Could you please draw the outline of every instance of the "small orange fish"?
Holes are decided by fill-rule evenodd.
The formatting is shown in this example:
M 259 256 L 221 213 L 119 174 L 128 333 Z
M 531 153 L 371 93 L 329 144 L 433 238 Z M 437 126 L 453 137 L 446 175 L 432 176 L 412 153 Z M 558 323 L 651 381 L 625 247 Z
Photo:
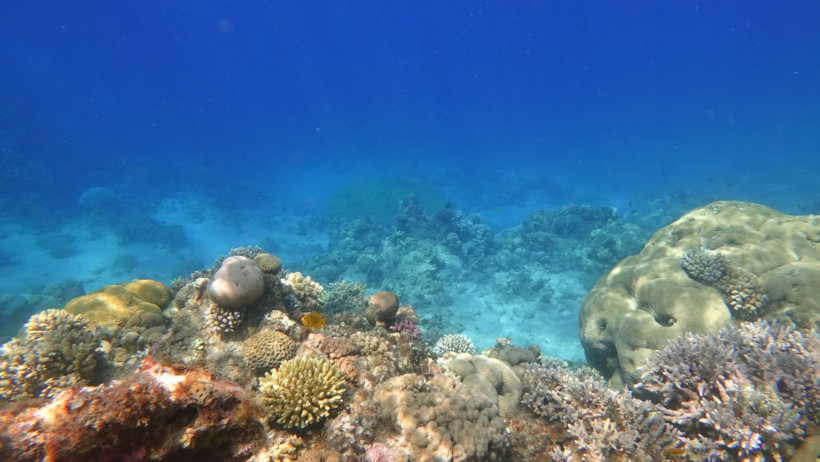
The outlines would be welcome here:
M 321 313 L 315 312 L 310 312 L 303 316 L 301 319 L 302 324 L 309 329 L 322 329 L 325 325 L 326 319 Z

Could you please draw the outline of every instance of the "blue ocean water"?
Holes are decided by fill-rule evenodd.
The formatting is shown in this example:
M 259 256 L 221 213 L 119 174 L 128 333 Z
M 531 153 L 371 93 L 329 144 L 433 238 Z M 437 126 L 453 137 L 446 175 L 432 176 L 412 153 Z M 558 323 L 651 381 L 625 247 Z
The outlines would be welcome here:
M 233 247 L 259 245 L 281 256 L 287 268 L 312 274 L 324 284 L 343 279 L 365 282 L 371 291 L 392 289 L 443 330 L 467 332 L 484 348 L 496 337 L 509 337 L 573 359 L 581 355 L 577 340 L 577 308 L 584 293 L 616 260 L 637 251 L 652 232 L 688 210 L 717 199 L 755 201 L 794 215 L 820 212 L 820 35 L 820 5 L 813 2 L 569 2 L 565 1 L 445 2 L 205 2 L 6 2 L 0 8 L 0 217 L 1 307 L 7 334 L 31 313 L 108 284 L 145 276 L 167 281 L 202 268 Z M 625 244 L 605 259 L 581 268 L 570 261 L 596 245 L 587 234 L 616 219 Z M 570 215 L 560 251 L 530 246 L 512 254 L 528 222 L 549 228 Z M 482 246 L 494 240 L 499 247 L 482 255 Z M 414 194 L 421 212 L 407 205 Z M 350 223 L 366 218 L 365 230 Z

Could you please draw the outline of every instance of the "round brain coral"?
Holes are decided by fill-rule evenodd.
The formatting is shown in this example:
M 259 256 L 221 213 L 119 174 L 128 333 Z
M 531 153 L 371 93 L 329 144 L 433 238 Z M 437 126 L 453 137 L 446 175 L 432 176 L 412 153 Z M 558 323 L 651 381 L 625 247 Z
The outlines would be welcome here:
M 257 264 L 262 271 L 266 273 L 276 274 L 280 271 L 282 267 L 282 263 L 280 259 L 276 256 L 268 253 L 263 253 L 256 255 L 253 259 Z
M 252 303 L 261 297 L 265 288 L 263 272 L 255 262 L 247 257 L 233 256 L 224 260 L 206 289 L 205 295 L 224 308 L 240 308 Z
M 262 404 L 272 413 L 270 418 L 283 428 L 303 428 L 323 420 L 329 416 L 330 412 L 340 407 L 343 401 L 342 397 L 345 387 L 345 382 L 341 373 L 328 361 L 322 358 L 308 358 L 302 357 L 284 361 L 279 368 L 261 378 L 259 388 Z
M 242 351 L 250 367 L 255 373 L 260 374 L 267 372 L 279 366 L 284 361 L 293 357 L 297 349 L 297 344 L 285 334 L 281 332 L 272 330 L 263 330 L 247 338 L 242 345 Z

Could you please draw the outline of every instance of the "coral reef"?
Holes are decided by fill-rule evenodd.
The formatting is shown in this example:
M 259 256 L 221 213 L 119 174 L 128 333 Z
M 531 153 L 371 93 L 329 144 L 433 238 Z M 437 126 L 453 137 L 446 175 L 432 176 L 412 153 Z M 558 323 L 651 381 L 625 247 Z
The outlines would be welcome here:
M 790 327 L 759 321 L 707 335 L 689 334 L 671 341 L 642 367 L 642 377 L 638 387 L 662 404 L 664 420 L 679 429 L 688 454 L 710 460 L 792 460 L 795 451 L 805 440 L 810 427 L 817 427 L 820 422 L 820 335 L 816 332 L 803 333 Z
M 351 283 L 346 281 L 341 281 L 328 284 L 327 288 L 322 292 L 321 297 L 322 307 L 323 311 L 330 314 L 341 313 L 346 311 L 359 312 L 363 311 L 368 305 L 368 298 L 365 296 L 366 286 L 358 282 Z
M 205 289 L 204 295 L 219 305 L 223 308 L 232 309 L 241 308 L 257 300 L 263 294 L 265 287 L 265 282 L 262 270 L 257 265 L 254 261 L 246 257 L 238 256 L 233 256 L 225 259 Z
M 33 315 L 24 326 L 24 337 L 5 343 L 0 350 L 0 399 L 15 400 L 33 397 L 48 397 L 58 392 L 62 387 L 83 385 L 96 383 L 99 379 L 99 369 L 105 359 L 97 350 L 100 345 L 100 339 L 85 319 L 62 310 L 51 309 Z
M 472 340 L 461 334 L 447 334 L 440 338 L 436 343 L 433 350 L 438 356 L 445 356 L 449 354 L 453 354 L 466 353 L 470 355 L 474 355 L 476 351 Z
M 149 457 L 153 460 L 214 460 L 237 461 L 247 460 L 263 435 L 260 410 L 237 385 L 214 378 L 212 373 L 202 370 L 175 369 L 146 360 L 135 374 L 107 385 L 66 389 L 47 404 L 32 403 L 0 411 L 0 459 L 17 461 L 143 460 Z
M 372 398 L 381 418 L 392 425 L 401 435 L 401 447 L 420 461 L 455 460 L 459 461 L 504 460 L 508 445 L 506 427 L 492 399 L 453 379 L 442 375 L 435 375 L 428 379 L 414 373 L 393 377 L 377 387 Z
M 345 381 L 341 373 L 327 360 L 320 358 L 301 357 L 283 361 L 279 368 L 261 377 L 259 388 L 262 403 L 271 412 L 270 419 L 285 428 L 304 428 L 327 418 L 331 412 L 339 408 L 342 404 Z
M 561 430 L 552 432 L 554 443 L 549 455 L 554 461 L 591 461 L 624 460 L 646 461 L 655 460 L 675 460 L 674 455 L 680 451 L 680 434 L 676 429 L 659 418 L 660 411 L 648 403 L 610 389 L 594 375 L 589 374 L 585 370 L 571 371 L 563 367 L 531 366 L 526 371 L 523 381 L 526 390 L 521 402 L 536 415 L 542 417 Z
M 621 261 L 589 291 L 583 301 L 579 315 L 581 341 L 590 364 L 601 372 L 615 388 L 636 382 L 639 378 L 636 368 L 668 341 L 690 332 L 700 334 L 715 332 L 735 322 L 757 318 L 772 319 L 806 328 L 820 326 L 820 285 L 816 284 L 820 262 L 820 226 L 814 216 L 789 216 L 760 205 L 743 202 L 716 202 L 691 211 L 655 233 L 640 252 Z M 711 282 L 722 270 L 723 275 Z
M 391 332 L 404 333 L 416 339 L 420 339 L 422 335 L 421 330 L 418 328 L 416 323 L 410 320 L 406 319 L 399 319 L 389 325 L 389 329 Z

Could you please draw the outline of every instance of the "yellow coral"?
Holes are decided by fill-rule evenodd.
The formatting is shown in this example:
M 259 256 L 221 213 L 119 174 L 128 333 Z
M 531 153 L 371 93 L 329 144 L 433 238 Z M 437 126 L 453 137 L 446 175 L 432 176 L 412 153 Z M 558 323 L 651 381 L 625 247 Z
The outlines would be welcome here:
M 259 388 L 262 404 L 272 412 L 271 419 L 284 428 L 303 428 L 326 419 L 331 412 L 341 406 L 345 383 L 343 376 L 328 360 L 321 358 L 308 358 L 302 357 L 284 361 L 279 368 L 261 378 Z
M 154 304 L 161 308 L 166 306 L 169 302 L 172 294 L 170 288 L 162 282 L 148 279 L 138 279 L 127 283 L 122 284 L 122 287 L 131 292 L 144 301 Z
M 282 266 L 282 262 L 277 256 L 267 253 L 263 253 L 256 255 L 253 259 L 264 273 L 269 273 L 273 274 L 277 273 L 281 270 Z
M 148 311 L 161 314 L 161 308 L 153 303 L 146 301 L 127 289 L 122 285 L 110 285 L 102 288 L 92 293 L 71 299 L 63 308 L 67 312 L 80 315 L 94 326 L 115 328 L 120 327 L 131 317 L 141 311 Z

